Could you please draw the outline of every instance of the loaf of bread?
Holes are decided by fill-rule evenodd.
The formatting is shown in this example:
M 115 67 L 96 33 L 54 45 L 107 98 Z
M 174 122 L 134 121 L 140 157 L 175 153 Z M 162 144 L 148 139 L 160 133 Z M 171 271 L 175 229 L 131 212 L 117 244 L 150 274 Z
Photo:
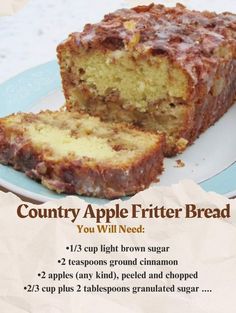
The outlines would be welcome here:
M 164 155 L 171 156 L 185 149 L 187 145 L 192 143 L 200 134 L 219 119 L 233 103 L 236 93 L 236 15 L 229 13 L 218 14 L 209 12 L 190 11 L 180 4 L 173 8 L 152 4 L 148 6 L 139 6 L 132 9 L 122 9 L 108 15 L 98 24 L 87 24 L 81 33 L 76 32 L 70 35 L 68 39 L 58 46 L 58 58 L 61 70 L 62 82 L 68 110 L 85 112 L 100 117 L 105 121 L 126 122 L 150 131 L 161 131 L 166 134 L 167 146 Z
M 46 111 L 35 114 L 19 113 L 0 119 L 0 163 L 12 165 L 16 169 L 24 172 L 30 177 L 39 181 L 48 188 L 57 192 L 109 198 L 114 198 L 135 193 L 147 187 L 163 170 L 163 154 L 164 140 L 163 135 L 145 133 L 123 124 L 105 123 L 98 118 L 88 116 L 84 114 L 59 111 L 59 112 Z

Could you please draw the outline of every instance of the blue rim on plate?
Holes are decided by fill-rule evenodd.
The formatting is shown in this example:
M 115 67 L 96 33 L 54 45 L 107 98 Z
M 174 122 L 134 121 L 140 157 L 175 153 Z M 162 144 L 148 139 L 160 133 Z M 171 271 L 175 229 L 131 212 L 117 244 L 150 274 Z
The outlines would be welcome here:
M 8 80 L 0 85 L 0 97 L 1 101 L 0 112 L 0 117 L 2 117 L 18 111 L 30 111 L 33 103 L 54 91 L 61 88 L 59 69 L 56 61 L 51 61 L 28 70 Z M 38 183 L 33 181 L 25 176 L 24 174 L 16 171 L 6 166 L 0 165 L 0 185 L 12 191 L 24 196 L 40 201 L 46 201 L 54 199 L 58 199 L 63 197 L 66 195 L 59 195 L 49 190 Z M 200 183 L 200 186 L 207 191 L 213 191 L 229 197 L 236 195 L 236 162 L 229 167 L 216 175 Z M 84 200 L 90 202 L 95 202 L 98 204 L 103 204 L 107 202 L 107 200 L 83 197 Z

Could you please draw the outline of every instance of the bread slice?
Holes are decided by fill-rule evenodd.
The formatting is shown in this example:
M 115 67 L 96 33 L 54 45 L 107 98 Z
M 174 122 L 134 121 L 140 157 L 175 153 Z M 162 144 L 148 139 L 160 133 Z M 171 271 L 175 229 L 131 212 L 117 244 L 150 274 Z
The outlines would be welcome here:
M 128 122 L 150 131 L 162 131 L 166 134 L 167 144 L 166 155 L 171 156 L 182 151 L 190 144 L 205 130 L 222 116 L 233 103 L 236 93 L 236 15 L 231 13 L 218 14 L 211 12 L 205 12 L 191 11 L 179 4 L 172 8 L 152 4 L 148 6 L 140 6 L 130 9 L 122 9 L 108 15 L 99 23 L 85 26 L 83 32 L 71 34 L 67 40 L 58 46 L 58 55 L 64 91 L 68 111 L 81 111 L 98 116 L 107 121 Z
M 59 193 L 75 194 L 99 197 L 112 198 L 133 194 L 147 187 L 163 170 L 163 152 L 164 140 L 162 135 L 146 133 L 125 125 L 101 122 L 99 118 L 93 117 L 83 114 L 59 111 L 61 112 L 44 111 L 37 114 L 20 113 L 0 119 L 0 162 L 4 164 L 10 164 L 16 169 L 24 172 L 30 177 L 41 182 L 45 186 Z

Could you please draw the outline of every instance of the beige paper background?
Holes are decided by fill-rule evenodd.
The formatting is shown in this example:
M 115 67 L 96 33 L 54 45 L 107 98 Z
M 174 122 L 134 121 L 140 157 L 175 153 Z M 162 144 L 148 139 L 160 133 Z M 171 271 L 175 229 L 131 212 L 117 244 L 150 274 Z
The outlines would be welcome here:
M 94 225 L 92 220 L 79 219 L 73 224 L 67 220 L 41 220 L 19 219 L 16 214 L 16 208 L 22 201 L 13 194 L 0 192 L 0 313 L 41 313 L 110 312 L 122 312 L 201 313 L 232 313 L 236 306 L 236 200 L 229 200 L 213 193 L 207 193 L 191 181 L 184 181 L 171 187 L 151 188 L 138 194 L 123 204 L 128 207 L 130 203 L 140 203 L 148 205 L 152 203 L 169 207 L 177 207 L 182 206 L 186 203 L 195 203 L 202 207 L 223 207 L 227 203 L 231 204 L 232 219 L 228 220 L 187 220 L 183 219 L 133 220 L 113 220 L 117 224 L 124 224 L 132 226 L 143 224 L 146 230 L 145 234 L 78 234 L 76 224 Z M 61 272 L 65 270 L 70 273 L 76 271 L 74 267 L 62 266 L 56 262 L 60 257 L 85 258 L 89 255 L 75 255 L 65 250 L 65 246 L 73 243 L 91 245 L 109 244 L 142 245 L 163 245 L 172 247 L 166 258 L 179 260 L 179 266 L 174 268 L 164 268 L 158 267 L 157 270 L 174 270 L 178 272 L 190 272 L 199 271 L 199 281 L 180 284 L 198 286 L 202 289 L 212 289 L 213 293 L 181 294 L 110 294 L 65 294 L 61 295 L 39 294 L 31 294 L 24 291 L 23 287 L 28 284 L 58 285 L 65 283 L 64 281 L 54 283 L 48 280 L 42 280 L 37 275 L 39 271 Z M 59 201 L 44 204 L 39 207 L 84 207 L 85 203 L 77 197 L 68 197 Z M 128 285 L 149 285 L 132 280 Z M 120 258 L 119 253 L 114 255 L 107 255 L 108 260 L 111 257 Z M 104 255 L 98 253 L 93 258 L 104 258 Z M 133 258 L 134 254 L 127 253 L 125 258 Z M 73 283 L 67 280 L 66 285 L 75 285 L 80 283 Z M 141 270 L 137 267 L 128 270 L 130 271 Z M 172 281 L 167 280 L 164 284 L 171 285 Z M 99 284 L 110 285 L 105 280 Z M 149 281 L 150 285 L 155 285 L 155 281 Z M 155 272 L 153 267 L 146 270 Z M 121 267 L 120 272 L 127 270 Z M 152 257 L 147 253 L 144 257 Z

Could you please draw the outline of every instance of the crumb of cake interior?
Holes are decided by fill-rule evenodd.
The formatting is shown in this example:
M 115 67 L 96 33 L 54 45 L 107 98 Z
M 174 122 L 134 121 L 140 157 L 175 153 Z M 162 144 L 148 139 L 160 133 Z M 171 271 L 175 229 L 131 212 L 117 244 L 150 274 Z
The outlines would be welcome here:
M 146 188 L 163 170 L 163 148 L 165 141 L 162 134 L 145 133 L 132 127 L 123 124 L 102 122 L 99 118 L 89 116 L 75 112 L 51 111 L 46 111 L 36 114 L 19 113 L 0 119 L 0 163 L 12 165 L 16 169 L 24 172 L 30 177 L 41 182 L 45 186 L 59 193 L 65 193 L 110 198 L 114 198 L 135 193 Z
M 104 120 L 119 122 L 124 121 L 133 124 L 150 131 L 162 131 L 166 134 L 167 144 L 165 155 L 170 156 L 182 151 L 190 144 L 205 130 L 219 119 L 233 103 L 236 93 L 236 15 L 231 13 L 218 14 L 211 12 L 190 11 L 180 4 L 172 8 L 152 4 L 148 6 L 140 6 L 130 9 L 121 9 L 105 16 L 101 22 L 96 24 L 87 24 L 82 32 L 72 33 L 57 49 L 64 91 L 68 111 L 81 111 L 100 117 Z

